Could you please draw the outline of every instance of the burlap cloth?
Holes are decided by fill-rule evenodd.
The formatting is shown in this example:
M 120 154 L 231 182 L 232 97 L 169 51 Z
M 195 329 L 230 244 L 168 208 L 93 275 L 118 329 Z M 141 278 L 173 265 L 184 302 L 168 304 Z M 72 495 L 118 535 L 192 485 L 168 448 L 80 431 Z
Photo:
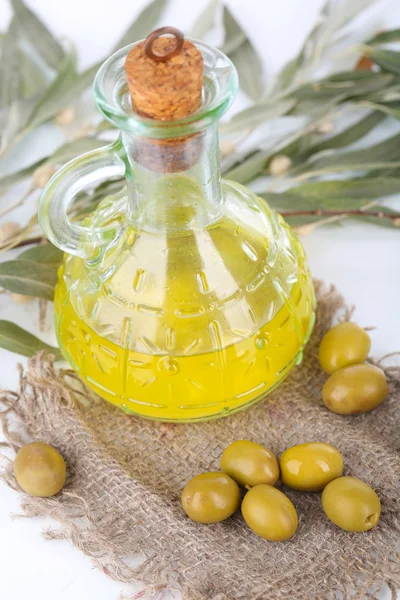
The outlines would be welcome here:
M 64 490 L 54 498 L 45 499 L 22 497 L 22 510 L 29 516 L 44 515 L 53 517 L 60 526 L 46 537 L 69 539 L 112 578 L 121 581 L 142 581 L 145 590 L 132 597 L 161 599 L 165 590 L 180 587 L 184 599 L 307 600 L 337 598 L 333 591 L 340 591 L 347 598 L 365 598 L 373 583 L 387 581 L 395 597 L 395 589 L 400 586 L 400 567 L 396 551 L 400 538 L 399 489 L 400 467 L 400 408 L 400 378 L 398 369 L 386 368 L 392 394 L 381 407 L 364 416 L 342 417 L 327 411 L 321 401 L 321 388 L 325 379 L 317 360 L 318 344 L 324 332 L 337 320 L 348 318 L 349 312 L 342 298 L 334 289 L 326 290 L 316 281 L 318 304 L 317 324 L 302 363 L 267 400 L 244 412 L 222 420 L 190 425 L 166 425 L 128 416 L 85 390 L 70 373 L 60 373 L 43 356 L 32 359 L 27 370 L 21 373 L 21 387 L 19 393 L 5 392 L 1 396 L 3 408 L 2 419 L 8 446 L 4 451 L 9 456 L 29 439 L 43 440 L 58 448 L 68 463 L 68 479 Z M 345 458 L 345 472 L 361 478 L 373 486 L 382 500 L 382 515 L 378 526 L 368 533 L 354 534 L 342 531 L 330 523 L 321 512 L 320 494 L 300 493 L 286 489 L 299 514 L 299 527 L 294 539 L 283 543 L 269 543 L 257 537 L 247 528 L 239 514 L 220 524 L 209 526 L 196 524 L 185 517 L 180 505 L 180 493 L 185 482 L 200 472 L 217 469 L 222 451 L 232 440 L 246 438 L 264 444 L 278 455 L 290 445 L 316 440 L 328 442 L 338 447 Z M 136 568 L 129 566 L 129 557 L 140 554 L 144 561 Z M 16 487 L 9 464 L 3 476 L 11 486 Z

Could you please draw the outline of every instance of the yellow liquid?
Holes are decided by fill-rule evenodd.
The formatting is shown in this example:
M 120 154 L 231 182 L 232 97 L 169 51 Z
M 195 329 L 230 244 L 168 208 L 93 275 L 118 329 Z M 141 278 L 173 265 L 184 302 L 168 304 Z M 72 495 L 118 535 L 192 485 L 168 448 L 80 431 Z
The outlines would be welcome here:
M 217 417 L 240 409 L 273 389 L 289 372 L 292 367 L 301 360 L 301 350 L 293 323 L 287 308 L 283 307 L 274 319 L 249 338 L 220 351 L 188 356 L 158 356 L 128 351 L 96 334 L 80 319 L 69 303 L 64 313 L 64 326 L 60 332 L 61 348 L 87 385 L 105 399 L 121 407 L 128 413 L 165 420 L 195 420 L 213 416 Z M 305 342 L 312 325 L 312 314 L 307 314 L 302 323 Z
M 249 232 L 240 232 L 233 222 L 225 221 L 206 232 L 219 252 L 211 257 L 207 272 L 211 274 L 216 255 L 227 259 L 218 265 L 218 276 L 213 284 L 215 301 L 211 302 L 204 271 L 207 251 L 198 249 L 200 240 L 188 238 L 185 242 L 168 240 L 168 262 L 162 266 L 162 259 L 155 260 L 151 252 L 156 243 L 156 238 L 142 234 L 133 251 L 125 256 L 120 269 L 111 281 L 100 288 L 96 302 L 104 301 L 107 328 L 116 314 L 123 325 L 117 341 L 99 325 L 96 333 L 85 315 L 93 313 L 93 298 L 81 291 L 78 301 L 69 293 L 70 282 L 85 280 L 83 261 L 69 258 L 61 270 L 55 300 L 57 334 L 63 354 L 87 385 L 101 396 L 129 413 L 149 418 L 176 421 L 189 421 L 222 416 L 238 410 L 262 397 L 284 379 L 294 365 L 301 361 L 303 347 L 311 332 L 314 321 L 314 294 L 301 245 L 297 281 L 290 286 L 290 291 L 268 321 L 264 316 L 272 286 L 266 274 L 261 277 L 263 261 L 269 256 L 264 240 L 252 233 L 251 251 L 243 246 Z M 254 321 L 264 319 L 263 325 L 248 335 L 238 327 L 229 329 L 233 321 L 239 322 L 238 303 L 245 301 Z M 142 289 L 139 279 L 152 268 L 154 273 L 153 284 Z M 238 291 L 230 293 L 229 284 L 243 292 L 240 301 Z M 144 335 L 152 331 L 152 341 Z M 222 290 L 226 290 L 226 298 L 221 299 Z M 208 347 L 204 342 L 205 336 L 210 340 Z

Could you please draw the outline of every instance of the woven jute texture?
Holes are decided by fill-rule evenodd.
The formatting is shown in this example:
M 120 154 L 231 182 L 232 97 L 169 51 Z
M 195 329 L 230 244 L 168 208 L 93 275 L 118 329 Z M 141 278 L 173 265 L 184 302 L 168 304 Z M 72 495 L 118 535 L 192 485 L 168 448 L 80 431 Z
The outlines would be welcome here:
M 302 363 L 274 393 L 253 408 L 231 417 L 202 424 L 178 425 L 155 423 L 128 416 L 87 391 L 71 373 L 57 371 L 48 359 L 36 356 L 22 374 L 19 393 L 5 392 L 1 394 L 3 427 L 6 440 L 3 451 L 8 459 L 3 478 L 17 489 L 11 470 L 12 453 L 31 439 L 48 442 L 58 448 L 67 461 L 68 477 L 64 491 L 49 499 L 22 497 L 22 509 L 27 516 L 45 515 L 53 517 L 59 526 L 46 536 L 70 540 L 112 578 L 125 582 L 142 581 L 144 588 L 135 598 L 162 598 L 166 590 L 179 587 L 184 599 L 197 600 L 309 600 L 335 598 L 367 598 L 372 585 L 386 581 L 393 593 L 400 584 L 400 565 L 395 552 L 400 540 L 399 485 L 400 473 L 400 375 L 394 367 L 386 369 L 391 392 L 390 397 L 372 413 L 354 417 L 342 417 L 329 412 L 321 402 L 321 389 L 325 379 L 317 360 L 318 346 L 323 333 L 339 320 L 349 318 L 350 313 L 341 296 L 332 288 L 327 290 L 317 281 L 318 314 L 316 326 Z M 180 505 L 180 493 L 185 483 L 197 473 L 218 469 L 221 452 L 231 441 L 244 438 L 262 443 L 278 455 L 289 446 L 308 441 L 325 441 L 339 448 L 345 459 L 345 473 L 359 477 L 374 487 L 382 501 L 382 516 L 377 527 L 367 533 L 355 534 L 342 531 L 327 520 L 322 512 L 320 494 L 302 493 L 284 489 L 296 506 L 299 516 L 299 528 L 293 539 L 282 543 L 270 543 L 255 536 L 246 526 L 239 513 L 222 523 L 210 526 L 195 524 L 185 516 Z M 139 554 L 144 560 L 134 568 L 128 559 Z

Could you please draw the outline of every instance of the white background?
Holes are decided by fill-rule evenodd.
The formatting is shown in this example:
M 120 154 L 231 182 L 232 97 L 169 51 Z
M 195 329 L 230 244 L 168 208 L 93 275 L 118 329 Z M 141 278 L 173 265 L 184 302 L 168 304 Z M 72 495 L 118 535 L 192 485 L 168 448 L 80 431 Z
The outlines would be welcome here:
M 343 227 L 317 230 L 303 239 L 313 275 L 334 283 L 357 308 L 355 318 L 362 326 L 374 325 L 378 328 L 372 332 L 372 355 L 379 356 L 400 349 L 400 324 L 399 311 L 400 285 L 400 231 L 347 222 Z M 89 560 L 65 541 L 44 542 L 40 536 L 41 529 L 55 524 L 42 520 L 10 519 L 10 513 L 18 513 L 18 495 L 0 484 L 0 598 L 6 600 L 86 600 L 89 596 L 101 600 L 113 600 L 124 587 L 108 579 L 94 568 Z M 58 35 L 70 38 L 78 47 L 82 68 L 103 58 L 145 2 L 141 0 L 70 0 L 63 2 L 52 0 L 25 0 Z M 296 52 L 315 20 L 322 0 L 226 0 L 264 57 L 267 74 L 273 73 Z M 206 0 L 172 0 L 162 24 L 170 24 L 186 30 L 206 4 Z M 377 0 L 375 9 L 367 13 L 367 26 L 373 29 L 400 27 L 400 3 L 396 1 Z M 37 307 L 33 305 L 13 306 L 4 297 L 0 299 L 0 317 L 13 320 L 37 334 Z M 40 137 L 26 144 L 18 160 L 29 163 L 48 147 L 54 145 L 57 135 L 51 127 L 44 127 Z M 15 388 L 17 384 L 16 364 L 21 358 L 0 349 L 0 387 Z M 8 0 L 0 0 L 0 29 L 4 29 L 10 17 Z M 18 215 L 22 222 L 26 221 L 26 209 L 21 209 Z M 41 335 L 51 341 L 51 331 Z M 395 204 L 400 210 L 400 201 Z

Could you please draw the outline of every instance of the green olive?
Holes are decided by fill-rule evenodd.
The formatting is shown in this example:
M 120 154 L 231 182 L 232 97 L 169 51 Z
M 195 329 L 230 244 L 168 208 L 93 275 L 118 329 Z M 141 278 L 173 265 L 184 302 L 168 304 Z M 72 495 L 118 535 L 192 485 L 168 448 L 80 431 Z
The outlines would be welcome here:
M 327 373 L 331 374 L 341 368 L 354 364 L 363 363 L 366 359 L 370 350 L 371 342 L 370 338 L 364 329 L 354 323 L 348 322 L 343 322 L 336 326 L 326 333 L 321 342 L 319 349 L 319 360 L 322 367 Z
M 338 478 L 327 485 L 322 494 L 322 506 L 325 514 L 330 521 L 339 527 L 345 530 L 355 532 L 363 532 L 371 529 L 378 523 L 381 510 L 381 505 L 380 500 L 376 493 L 371 487 L 361 480 L 354 477 L 347 476 Z
M 373 409 L 382 403 L 385 399 L 389 392 L 384 372 L 379 368 L 369 364 L 362 364 L 347 367 L 339 370 L 332 374 L 323 386 L 322 393 L 323 401 L 328 409 L 338 414 L 347 415 L 357 414 L 367 412 Z
M 281 455 L 280 460 L 281 478 L 282 482 L 289 487 L 302 491 L 321 491 L 328 483 L 342 474 L 343 468 L 343 460 L 341 454 L 335 447 L 326 443 L 312 442 L 294 446 L 288 449 Z
M 245 440 L 238 440 L 229 445 L 222 454 L 221 461 L 221 470 L 227 474 L 239 484 L 244 487 L 249 488 L 262 483 L 274 485 L 279 477 L 279 467 L 277 459 L 273 453 L 261 445 L 251 441 Z
M 238 509 L 240 502 L 240 491 L 236 482 L 224 473 L 216 472 L 208 472 L 196 476 L 189 481 L 182 492 L 181 500 L 182 506 L 187 515 L 194 521 L 207 524 L 216 523 L 228 518 Z
M 14 463 L 14 473 L 17 481 L 21 488 L 27 493 L 33 496 L 46 497 L 52 496 L 58 493 L 64 485 L 66 477 L 66 466 L 63 458 L 57 450 L 48 444 L 41 442 L 33 442 L 21 448 L 17 454 Z
M 296 531 L 298 523 L 298 519 L 295 507 L 286 495 L 277 489 L 269 485 L 261 484 L 250 489 L 245 496 L 241 508 L 244 519 L 252 531 L 264 539 L 271 541 L 283 541 L 292 537 Z

